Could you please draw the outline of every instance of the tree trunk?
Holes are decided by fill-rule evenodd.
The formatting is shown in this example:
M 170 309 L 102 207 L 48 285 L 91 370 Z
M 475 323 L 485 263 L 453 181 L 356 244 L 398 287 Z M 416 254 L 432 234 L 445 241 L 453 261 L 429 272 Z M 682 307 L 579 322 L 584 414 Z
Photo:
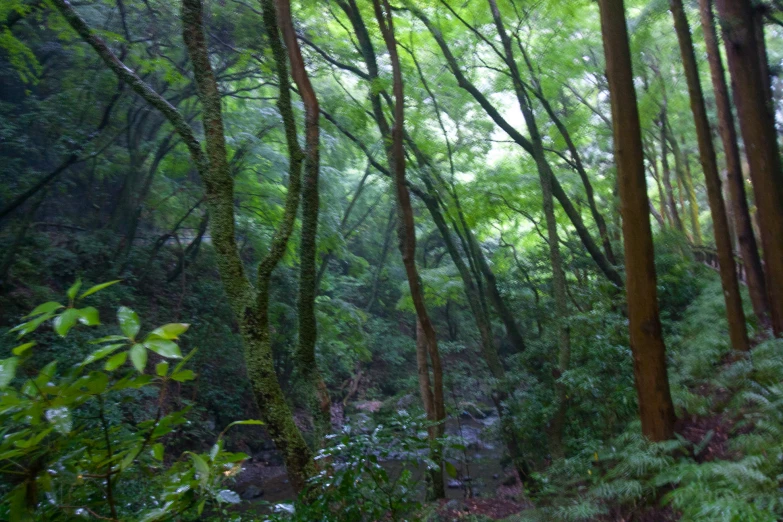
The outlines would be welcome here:
M 615 154 L 618 170 L 618 181 L 622 212 L 630 341 L 634 359 L 634 369 L 643 435 L 655 442 L 673 438 L 675 415 L 667 377 L 665 345 L 663 341 L 658 306 L 653 246 L 648 207 L 649 203 L 645 178 L 640 125 L 623 0 L 599 0 L 602 30 L 612 111 Z
M 718 253 L 720 273 L 726 307 L 726 311 L 732 348 L 738 351 L 750 351 L 745 316 L 743 311 L 735 260 L 731 245 L 728 220 L 726 214 L 717 162 L 708 118 L 689 26 L 682 2 L 682 0 L 670 0 L 670 6 L 678 39 L 689 92 L 690 103 L 695 123 L 700 154 L 700 159 L 704 173 L 713 222 L 714 236 Z
M 394 119 L 390 135 L 392 141 L 386 140 L 386 153 L 394 177 L 399 213 L 399 231 L 400 249 L 417 317 L 417 348 L 420 380 L 423 372 L 429 381 L 428 366 L 420 353 L 426 350 L 432 369 L 432 382 L 431 395 L 424 391 L 425 382 L 420 381 L 428 417 L 434 425 L 430 430 L 431 456 L 439 467 L 430 474 L 432 489 L 432 496 L 437 499 L 445 497 L 441 441 L 444 432 L 445 406 L 443 391 L 443 377 L 436 333 L 425 304 L 423 290 L 415 260 L 416 242 L 414 216 L 409 192 L 406 182 L 406 163 L 404 147 L 404 88 L 394 31 L 392 10 L 387 0 L 373 0 L 375 14 L 388 51 L 393 73 Z
M 299 295 L 298 303 L 299 335 L 296 358 L 299 372 L 304 380 L 316 429 L 316 446 L 331 430 L 331 402 L 328 390 L 319 370 L 316 358 L 317 326 L 315 303 L 317 292 L 317 232 L 319 208 L 320 128 L 319 123 L 320 113 L 318 100 L 306 70 L 293 24 L 289 0 L 274 0 L 277 12 L 278 23 L 288 54 L 292 77 L 297 86 L 305 108 L 305 152 L 302 194 L 302 222 L 301 229 Z
M 753 10 L 750 2 L 733 0 L 716 0 L 721 23 L 741 130 L 746 149 L 760 222 L 764 224 L 761 233 L 767 289 L 773 331 L 777 337 L 783 335 L 783 240 L 783 175 L 774 120 L 767 104 L 766 88 L 762 76 L 759 55 L 759 48 L 754 29 Z
M 733 118 L 728 89 L 726 82 L 712 9 L 712 0 L 700 0 L 700 13 L 718 114 L 718 127 L 722 139 L 727 168 L 727 183 L 729 190 L 736 235 L 741 257 L 744 263 L 748 288 L 755 315 L 763 327 L 769 327 L 769 307 L 764 275 L 747 202 L 737 134 Z
M 669 125 L 668 119 L 664 120 L 668 128 L 667 138 L 675 159 L 675 169 L 678 181 L 678 185 L 680 197 L 680 206 L 684 212 L 685 210 L 684 202 L 682 201 L 683 195 L 687 197 L 691 224 L 691 235 L 693 242 L 696 246 L 701 246 L 703 242 L 699 217 L 699 206 L 690 170 L 690 165 Z

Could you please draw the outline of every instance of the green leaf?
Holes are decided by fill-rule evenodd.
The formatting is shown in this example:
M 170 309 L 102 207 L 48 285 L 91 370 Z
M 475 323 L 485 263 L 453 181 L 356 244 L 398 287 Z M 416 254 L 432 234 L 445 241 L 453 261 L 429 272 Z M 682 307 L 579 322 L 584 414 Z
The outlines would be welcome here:
M 109 355 L 115 351 L 119 348 L 125 346 L 125 343 L 119 343 L 115 344 L 109 345 L 104 346 L 93 352 L 85 358 L 81 364 L 83 366 L 94 362 L 104 358 Z
M 92 287 L 80 295 L 80 299 L 86 297 L 106 288 L 121 281 L 119 280 L 116 280 L 108 282 L 99 284 Z
M 79 321 L 83 324 L 90 326 L 100 325 L 100 323 L 98 310 L 93 307 L 87 307 L 77 310 L 79 314 Z
M 151 332 L 148 338 L 155 337 L 171 340 L 176 339 L 188 329 L 190 325 L 185 323 L 170 323 L 157 328 Z
M 42 304 L 38 306 L 25 316 L 25 318 L 28 318 L 45 313 L 53 312 L 65 306 L 60 303 L 51 301 Z
M 163 444 L 159 443 L 155 443 L 152 447 L 151 449 L 151 453 L 154 459 L 159 460 L 157 461 L 162 461 L 164 456 L 164 448 Z
M 176 372 L 172 374 L 171 378 L 175 381 L 179 382 L 183 382 L 192 380 L 196 377 L 192 370 L 187 369 L 185 370 L 181 370 Z
M 53 326 L 56 333 L 62 337 L 65 337 L 69 331 L 74 325 L 79 317 L 79 312 L 75 309 L 69 308 L 54 319 Z
M 143 343 L 146 348 L 166 358 L 182 358 L 182 354 L 177 344 L 172 341 L 164 339 L 149 339 Z
M 18 346 L 12 349 L 12 353 L 15 355 L 19 356 L 21 355 L 35 345 L 36 345 L 36 342 L 32 341 L 34 342 L 29 342 Z
M 446 474 L 447 473 L 451 478 L 457 478 L 457 470 L 455 466 L 450 462 L 448 461 L 444 461 Z
M 67 290 L 67 294 L 68 298 L 72 301 L 75 299 L 78 292 L 82 284 L 81 279 L 77 279 L 77 281 Z
M 143 372 L 145 368 L 147 361 L 147 352 L 144 346 L 140 344 L 134 344 L 130 350 L 130 354 L 131 360 L 134 366 L 139 372 Z
M 118 320 L 122 331 L 129 339 L 134 339 L 140 328 L 140 321 L 136 312 L 129 308 L 123 306 L 118 309 Z
M 16 338 L 20 338 L 34 331 L 44 322 L 54 316 L 53 312 L 46 312 L 31 320 L 27 322 L 18 325 L 11 329 L 10 332 L 19 332 Z
M 156 365 L 155 369 L 158 376 L 165 377 L 168 371 L 169 363 L 165 361 L 162 361 Z
M 125 363 L 127 359 L 128 352 L 120 352 L 111 357 L 106 363 L 104 367 L 105 371 L 112 371 L 116 369 Z
M 192 452 L 188 452 L 190 455 L 202 486 L 206 485 L 209 478 L 209 466 L 206 460 L 205 460 L 200 456 Z
M 16 369 L 18 365 L 19 359 L 16 357 L 11 357 L 0 361 L 0 389 L 5 388 L 12 380 L 14 378 Z
M 240 498 L 238 494 L 231 490 L 226 489 L 219 491 L 218 496 L 220 500 L 227 503 L 236 504 L 240 503 Z
M 111 335 L 95 339 L 90 341 L 90 344 L 98 344 L 106 342 L 126 341 L 127 337 L 119 335 Z

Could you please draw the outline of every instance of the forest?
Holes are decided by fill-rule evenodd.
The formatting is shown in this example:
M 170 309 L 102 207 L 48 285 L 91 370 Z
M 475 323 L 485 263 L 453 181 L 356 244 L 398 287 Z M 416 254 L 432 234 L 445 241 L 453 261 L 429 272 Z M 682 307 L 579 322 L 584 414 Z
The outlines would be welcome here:
M 781 0 L 0 0 L 0 520 L 346 522 L 417 521 L 777 522 L 783 519 L 783 8 Z

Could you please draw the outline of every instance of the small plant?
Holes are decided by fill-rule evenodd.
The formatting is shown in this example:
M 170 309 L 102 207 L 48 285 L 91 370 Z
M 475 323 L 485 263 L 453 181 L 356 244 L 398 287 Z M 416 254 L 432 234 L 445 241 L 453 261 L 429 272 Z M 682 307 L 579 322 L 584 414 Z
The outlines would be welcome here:
M 37 307 L 25 317 L 25 321 L 12 329 L 23 343 L 13 348 L 11 357 L 0 360 L 0 475 L 2 479 L 0 518 L 18 522 L 34 520 L 58 521 L 84 517 L 89 519 L 154 521 L 196 518 L 207 512 L 226 517 L 225 506 L 239 502 L 239 496 L 224 485 L 239 471 L 246 454 L 224 452 L 222 432 L 208 454 L 185 452 L 179 459 L 166 458 L 163 439 L 187 422 L 187 409 L 166 413 L 166 394 L 171 382 L 185 382 L 194 379 L 193 371 L 184 367 L 194 351 L 183 357 L 177 341 L 190 325 L 181 323 L 166 324 L 141 335 L 141 323 L 135 311 L 121 306 L 117 313 L 119 332 L 90 341 L 96 348 L 72 368 L 59 369 L 55 360 L 37 370 L 31 360 L 37 342 L 27 339 L 45 324 L 51 324 L 55 333 L 64 339 L 74 327 L 100 325 L 98 309 L 80 305 L 84 299 L 118 281 L 97 285 L 79 294 L 82 285 L 79 281 L 67 290 L 67 304 L 51 301 Z M 148 368 L 150 351 L 160 358 L 153 368 Z M 261 424 L 257 421 L 241 421 L 234 424 Z

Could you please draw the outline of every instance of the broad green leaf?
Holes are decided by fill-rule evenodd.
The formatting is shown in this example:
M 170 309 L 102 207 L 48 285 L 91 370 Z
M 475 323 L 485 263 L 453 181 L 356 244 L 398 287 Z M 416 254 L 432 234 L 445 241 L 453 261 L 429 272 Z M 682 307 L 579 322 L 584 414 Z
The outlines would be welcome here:
M 98 344 L 106 342 L 126 341 L 127 337 L 119 335 L 111 335 L 95 339 L 90 341 L 90 344 Z
M 115 343 L 117 344 L 108 345 L 104 346 L 93 352 L 85 358 L 81 364 L 84 365 L 90 364 L 96 361 L 104 358 L 109 355 L 115 351 L 119 348 L 125 346 L 125 343 Z
M 194 371 L 187 369 L 181 370 L 173 373 L 171 377 L 174 380 L 178 382 L 183 382 L 193 380 L 195 377 Z
M 70 307 L 54 319 L 53 326 L 56 333 L 62 337 L 65 337 L 69 331 L 80 317 L 79 311 Z
M 78 310 L 79 316 L 79 321 L 83 324 L 90 326 L 100 325 L 100 323 L 98 310 L 93 307 L 86 307 Z
M 65 306 L 60 303 L 51 301 L 42 304 L 38 306 L 29 313 L 24 317 L 28 318 L 45 313 L 53 312 Z
M 106 288 L 121 281 L 119 280 L 115 280 L 108 282 L 99 284 L 92 287 L 81 294 L 80 299 L 86 297 Z
M 151 332 L 148 338 L 155 337 L 163 339 L 176 339 L 188 329 L 190 325 L 185 323 L 170 323 L 157 328 Z
M 452 463 L 448 461 L 444 461 L 445 469 L 446 473 L 452 478 L 456 478 L 458 473 L 456 468 Z
M 10 332 L 18 332 L 17 338 L 20 338 L 36 330 L 41 324 L 49 319 L 54 316 L 54 312 L 46 312 L 31 320 L 24 323 L 18 325 L 11 329 Z
M 143 345 L 139 344 L 134 344 L 130 350 L 130 354 L 131 360 L 134 366 L 139 372 L 143 372 L 147 362 L 147 353 L 146 349 Z
M 36 345 L 36 342 L 32 341 L 34 342 L 29 342 L 18 346 L 12 349 L 12 353 L 15 355 L 19 356 L 21 355 L 32 347 Z
M 149 339 L 143 343 L 146 348 L 166 358 L 182 358 L 182 354 L 177 344 L 172 341 L 164 339 Z
M 16 357 L 11 357 L 0 361 L 0 389 L 5 388 L 12 380 L 14 378 L 16 369 L 18 365 L 19 359 Z
M 71 431 L 73 424 L 70 409 L 63 406 L 61 407 L 53 408 L 46 410 L 45 417 L 54 427 L 57 432 L 63 435 L 67 434 Z
M 238 494 L 231 490 L 226 489 L 219 491 L 218 496 L 222 501 L 233 504 L 237 504 L 240 503 L 240 498 Z
M 202 486 L 206 485 L 209 478 L 209 466 L 206 460 L 205 460 L 200 456 L 194 453 L 190 452 L 189 453 L 191 457 L 199 479 Z
M 157 376 L 165 377 L 168 371 L 169 363 L 165 361 L 163 361 L 159 363 L 155 366 Z
M 126 336 L 131 339 L 134 339 L 140 328 L 140 321 L 136 312 L 129 308 L 123 306 L 118 309 L 118 319 L 121 329 Z
M 72 301 L 75 299 L 78 292 L 82 284 L 82 283 L 81 279 L 77 279 L 77 281 L 67 290 L 67 294 L 68 298 Z
M 104 367 L 105 371 L 112 371 L 116 369 L 125 363 L 127 359 L 128 352 L 121 352 L 112 356 L 106 363 Z

